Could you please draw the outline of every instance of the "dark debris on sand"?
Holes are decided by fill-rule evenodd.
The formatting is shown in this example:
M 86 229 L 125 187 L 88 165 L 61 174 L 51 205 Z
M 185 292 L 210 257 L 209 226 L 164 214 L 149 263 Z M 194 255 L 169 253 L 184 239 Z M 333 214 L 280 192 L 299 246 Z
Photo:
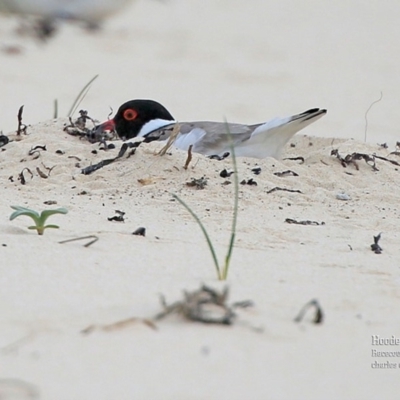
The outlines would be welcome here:
M 190 187 L 194 187 L 199 190 L 201 190 L 205 188 L 205 186 L 207 186 L 208 179 L 204 176 L 200 178 L 191 178 L 191 181 L 187 182 L 186 185 Z
M 308 225 L 315 225 L 313 226 L 325 225 L 325 222 L 320 222 L 308 220 L 301 220 L 299 221 L 291 218 L 287 218 L 286 217 L 285 222 L 291 224 Z
M 84 110 L 79 111 L 80 116 L 73 122 L 71 117 L 69 118 L 70 124 L 64 127 L 64 131 L 73 136 L 77 136 L 87 140 L 91 143 L 95 143 L 99 142 L 104 144 L 106 140 L 110 140 L 116 137 L 116 132 L 103 132 L 97 129 L 97 125 L 95 120 L 88 115 L 88 111 Z M 86 125 L 89 120 L 94 125 L 90 128 Z
M 227 302 L 229 291 L 227 286 L 220 292 L 203 284 L 198 290 L 190 292 L 184 291 L 182 300 L 173 303 L 169 305 L 166 303 L 165 298 L 161 295 L 161 302 L 164 310 L 155 316 L 153 320 L 159 320 L 170 314 L 175 313 L 181 315 L 187 320 L 200 322 L 208 324 L 213 324 L 232 325 L 236 317 L 235 309 L 249 307 L 253 305 L 251 301 L 245 301 L 234 303 L 228 306 Z
M 375 243 L 371 244 L 371 250 L 376 254 L 381 254 L 383 250 L 379 244 L 379 242 L 381 238 L 381 233 L 377 234 L 379 235 L 373 237 Z
M 310 308 L 314 308 L 314 316 L 311 321 L 312 323 L 317 324 L 322 324 L 324 320 L 324 313 L 319 303 L 315 298 L 304 305 L 294 320 L 294 321 L 298 323 L 302 321 L 303 320 L 306 313 Z

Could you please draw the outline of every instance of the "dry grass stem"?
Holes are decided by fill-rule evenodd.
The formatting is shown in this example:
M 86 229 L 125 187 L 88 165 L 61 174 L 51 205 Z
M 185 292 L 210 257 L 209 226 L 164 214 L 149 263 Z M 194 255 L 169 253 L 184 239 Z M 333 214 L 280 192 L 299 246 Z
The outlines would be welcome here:
M 180 131 L 180 124 L 178 123 L 176 123 L 170 136 L 166 144 L 157 154 L 157 155 L 161 156 L 165 155 L 169 148 L 170 148 L 177 137 Z

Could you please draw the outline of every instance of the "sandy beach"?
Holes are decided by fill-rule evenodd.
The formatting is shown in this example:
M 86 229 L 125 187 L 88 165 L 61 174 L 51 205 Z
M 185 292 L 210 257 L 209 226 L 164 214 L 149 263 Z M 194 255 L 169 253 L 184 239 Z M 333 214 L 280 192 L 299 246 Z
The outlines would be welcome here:
M 400 101 L 398 39 L 399 4 L 389 1 L 379 4 L 300 2 L 223 2 L 141 1 L 106 22 L 101 32 L 90 32 L 65 24 L 55 36 L 44 43 L 14 33 L 19 21 L 0 15 L 0 129 L 11 141 L 0 149 L 0 177 L 2 184 L 0 234 L 0 399 L 80 400 L 93 399 L 230 399 L 397 399 L 399 390 L 400 356 L 400 320 L 395 313 L 400 302 L 399 275 L 399 184 L 398 112 Z M 196 153 L 186 170 L 187 153 L 173 148 L 160 158 L 161 143 L 142 144 L 131 157 L 124 157 L 86 176 L 81 169 L 117 155 L 122 141 L 113 141 L 115 149 L 106 150 L 65 132 L 67 111 L 84 84 L 99 74 L 80 107 L 101 122 L 124 101 L 146 97 L 163 103 L 179 121 L 207 120 L 255 123 L 317 107 L 327 108 L 329 114 L 291 139 L 280 160 L 238 158 L 238 181 L 256 181 L 254 185 L 240 183 L 237 233 L 227 282 L 218 282 L 210 251 L 196 222 L 172 196 L 177 193 L 198 214 L 210 234 L 221 264 L 230 238 L 234 195 L 233 175 L 222 179 L 220 171 L 233 168 L 231 158 L 217 162 Z M 183 299 L 183 291 L 196 291 L 203 283 L 218 291 L 229 286 L 228 304 L 251 299 L 253 307 L 238 308 L 232 325 L 205 324 L 188 320 L 176 313 L 154 322 L 152 318 L 163 310 L 160 295 L 170 304 Z M 32 223 L 25 215 L 10 222 L 11 206 L 24 206 L 38 211 L 65 206 L 69 214 L 50 216 L 49 221 L 60 226 L 41 235 L 26 228 Z M 315 298 L 324 313 L 322 323 L 314 324 L 312 308 L 301 322 L 293 321 L 302 307 Z M 26 134 L 16 135 L 18 109 L 22 104 Z M 208 183 L 203 189 L 187 186 L 187 182 L 204 177 Z M 85 248 L 86 240 L 59 242 L 92 235 L 99 240 Z M 375 254 L 370 248 L 379 232 L 382 254 Z M 146 236 L 131 235 L 138 227 L 146 227 Z M 124 222 L 108 220 L 123 210 Z M 57 98 L 60 118 L 52 119 Z

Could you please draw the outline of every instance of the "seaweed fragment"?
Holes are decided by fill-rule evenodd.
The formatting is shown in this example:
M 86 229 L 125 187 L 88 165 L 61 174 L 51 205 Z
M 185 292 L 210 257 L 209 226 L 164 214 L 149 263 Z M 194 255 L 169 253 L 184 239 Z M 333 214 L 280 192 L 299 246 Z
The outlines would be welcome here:
M 70 125 L 65 126 L 63 130 L 69 134 L 73 136 L 77 136 L 83 138 L 87 140 L 91 143 L 99 142 L 105 144 L 105 141 L 113 139 L 116 135 L 115 131 L 108 132 L 97 129 L 98 128 L 95 120 L 89 116 L 87 110 L 80 110 L 79 112 L 80 116 L 74 121 L 69 116 Z M 93 126 L 92 128 L 87 128 L 87 124 L 88 120 L 92 122 Z
M 286 217 L 285 222 L 291 224 L 308 225 L 312 225 L 316 226 L 321 225 L 325 225 L 325 222 L 320 222 L 308 220 L 301 220 L 299 221 L 294 219 L 288 218 L 287 219 Z
M 41 154 L 41 151 L 47 151 L 46 146 L 47 145 L 37 145 L 33 147 L 32 146 L 28 153 L 29 156 L 33 156 L 33 158 L 31 159 L 35 160 L 39 158 Z
M 197 179 L 192 177 L 190 182 L 186 182 L 186 185 L 190 187 L 194 187 L 199 190 L 201 190 L 205 188 L 205 186 L 207 186 L 208 179 L 207 178 L 203 176 L 203 177 Z
M 105 140 L 103 140 L 99 142 L 104 146 L 102 148 L 100 144 L 99 150 L 106 151 L 111 150 L 116 148 L 114 147 L 116 147 L 114 143 L 111 143 L 107 144 Z M 95 153 L 91 152 L 94 153 L 92 154 L 96 154 L 96 151 Z
M 43 171 L 41 171 L 39 167 L 36 167 L 36 170 L 40 177 L 44 179 L 47 179 L 48 178 L 48 174 L 47 176 Z
M 242 185 L 258 186 L 256 185 L 258 185 L 256 181 L 251 178 L 246 181 L 247 180 L 243 180 L 239 183 Z
M 251 169 L 251 173 L 252 171 L 255 175 L 259 175 L 261 172 L 261 167 L 255 167 Z
M 32 147 L 28 154 L 29 155 L 31 155 L 35 153 L 35 152 L 40 150 L 47 151 L 46 145 L 37 145 L 33 147 Z
M 310 308 L 314 308 L 315 309 L 315 313 L 313 318 L 312 321 L 314 324 L 320 324 L 323 322 L 324 318 L 324 313 L 319 303 L 315 298 L 304 305 L 301 309 L 299 313 L 295 318 L 294 321 L 298 323 L 302 321 L 306 313 Z
M 291 170 L 284 170 L 286 171 L 278 172 L 273 173 L 274 175 L 279 177 L 292 176 L 300 176 L 297 173 Z
M 377 236 L 373 236 L 374 242 L 375 243 L 371 244 L 371 250 L 376 254 L 381 254 L 383 250 L 379 244 L 379 242 L 381 238 L 381 234 L 380 232 Z
M 374 157 L 379 159 L 385 161 L 389 162 L 397 166 L 400 166 L 400 163 L 394 160 L 391 160 L 387 158 L 374 154 Z M 393 154 L 397 155 L 396 153 L 398 152 L 393 152 L 389 154 Z
M 24 106 L 23 104 L 19 109 L 17 116 L 18 121 L 18 125 L 16 133 L 18 137 L 19 136 L 23 133 L 23 134 L 27 134 L 26 129 L 27 131 L 27 125 L 23 124 L 22 122 L 22 118 Z
M 214 159 L 220 161 L 224 160 L 226 158 L 230 155 L 230 152 L 225 152 L 222 156 L 218 155 L 212 155 L 207 157 L 210 159 Z
M 203 284 L 199 289 L 191 292 L 183 291 L 183 300 L 175 302 L 169 305 L 166 302 L 164 296 L 159 297 L 164 310 L 155 316 L 153 320 L 159 320 L 173 313 L 179 314 L 188 320 L 210 324 L 232 325 L 236 317 L 235 309 L 240 307 L 244 308 L 252 305 L 251 301 L 237 302 L 229 306 L 227 302 L 229 291 L 227 286 L 220 292 Z
M 231 170 L 224 169 L 220 172 L 219 176 L 223 178 L 226 178 L 231 176 L 234 172 L 235 171 Z
M 2 147 L 9 143 L 9 141 L 10 141 L 8 137 L 2 134 L 4 133 L 0 132 L 0 147 Z
M 27 171 L 30 175 L 31 179 L 33 178 L 33 174 L 30 169 L 26 167 L 20 172 L 18 176 L 18 180 L 20 181 L 22 185 L 24 185 L 26 184 L 26 180 L 24 175 L 24 171 Z
M 52 171 L 56 166 L 55 164 L 53 167 L 47 167 L 42 161 L 42 166 L 48 171 L 48 175 L 49 177 Z
M 351 164 L 357 169 L 355 170 L 359 170 L 359 167 L 356 161 L 358 161 L 364 159 L 365 162 L 375 171 L 379 171 L 377 167 L 376 166 L 375 157 L 380 158 L 381 157 L 376 157 L 376 155 L 371 155 L 373 156 L 363 153 L 359 153 L 355 152 L 351 154 L 347 154 L 344 158 L 339 153 L 338 149 L 333 149 L 331 152 L 331 156 L 336 156 L 336 157 L 341 163 L 344 168 Z
M 267 191 L 267 194 L 274 193 L 272 192 L 279 191 L 285 191 L 293 193 L 298 193 L 302 194 L 303 193 L 299 190 L 295 189 L 291 189 L 278 187 L 274 187 L 274 188 Z
M 142 236 L 145 237 L 146 235 L 146 228 L 144 227 L 141 227 L 137 228 L 133 233 L 132 231 L 132 235 Z
M 57 204 L 57 201 L 53 200 L 49 200 L 42 202 L 47 205 L 53 205 Z
M 296 156 L 298 157 L 292 157 L 284 158 L 283 160 L 299 161 L 300 161 L 300 164 L 303 164 L 305 161 L 304 157 L 300 156 Z
M 132 151 L 128 153 L 127 159 L 128 158 L 135 153 L 137 146 L 138 148 L 141 144 L 146 142 L 146 140 L 142 141 L 136 142 L 126 142 L 122 145 L 118 155 L 114 158 L 108 159 L 103 160 L 96 164 L 86 167 L 81 170 L 81 174 L 88 175 L 104 167 L 105 166 L 110 164 L 124 156 L 128 148 L 133 150 L 130 150 Z
M 108 221 L 125 222 L 124 217 L 125 213 L 124 211 L 116 210 L 115 211 L 116 215 L 112 217 L 108 217 Z

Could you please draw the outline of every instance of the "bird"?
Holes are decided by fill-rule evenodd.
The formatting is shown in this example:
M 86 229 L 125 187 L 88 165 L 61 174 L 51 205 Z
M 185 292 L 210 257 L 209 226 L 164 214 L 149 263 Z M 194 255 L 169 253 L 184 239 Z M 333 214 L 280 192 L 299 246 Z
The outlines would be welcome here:
M 9 13 L 23 15 L 30 15 L 50 19 L 57 19 L 78 20 L 93 24 L 96 24 L 109 17 L 109 16 L 130 3 L 133 0 L 0 0 L 0 13 Z
M 153 100 L 143 99 L 137 99 L 126 102 L 120 106 L 114 117 L 95 127 L 96 135 L 106 131 L 115 131 L 122 140 L 128 142 L 136 141 L 138 137 L 148 141 L 159 140 L 163 141 L 169 139 L 176 126 L 180 127 L 173 144 L 177 148 L 187 151 L 191 145 L 193 152 L 208 156 L 223 157 L 231 152 L 232 146 L 236 156 L 262 159 L 268 157 L 279 158 L 286 143 L 299 131 L 319 119 L 327 113 L 327 109 L 313 108 L 299 114 L 283 118 L 275 118 L 266 122 L 251 125 L 234 123 L 201 121 L 189 122 L 178 122 L 163 105 Z

